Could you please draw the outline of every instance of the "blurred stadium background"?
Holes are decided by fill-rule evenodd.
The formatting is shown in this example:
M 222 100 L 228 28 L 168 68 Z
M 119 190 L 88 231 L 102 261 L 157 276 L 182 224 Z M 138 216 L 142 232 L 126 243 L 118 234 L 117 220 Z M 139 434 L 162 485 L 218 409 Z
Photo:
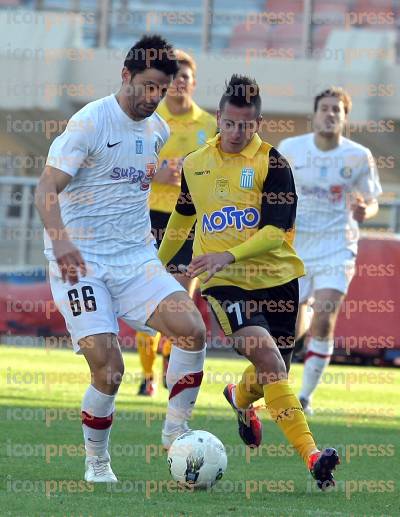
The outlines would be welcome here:
M 371 149 L 377 163 L 384 190 L 379 215 L 364 225 L 358 262 L 359 268 L 337 326 L 335 360 L 342 362 L 365 362 L 378 365 L 400 363 L 400 328 L 395 315 L 400 299 L 400 164 L 399 160 L 400 78 L 400 0 L 203 0 L 187 0 L 179 6 L 173 1 L 121 0 L 0 0 L 0 235 L 0 343 L 42 346 L 48 338 L 66 335 L 63 320 L 53 307 L 46 277 L 42 240 L 42 227 L 33 205 L 33 194 L 37 179 L 43 168 L 50 143 L 63 130 L 70 115 L 89 101 L 109 94 L 117 89 L 123 60 L 128 49 L 145 32 L 160 33 L 195 57 L 198 65 L 198 84 L 194 99 L 204 108 L 213 113 L 219 100 L 224 81 L 235 71 L 255 76 L 261 87 L 264 119 L 262 137 L 274 144 L 287 137 L 310 131 L 313 95 L 332 84 L 343 86 L 353 97 L 353 109 L 347 135 Z M 121 326 L 125 346 L 132 347 L 132 332 Z M 381 311 L 379 301 L 392 302 Z

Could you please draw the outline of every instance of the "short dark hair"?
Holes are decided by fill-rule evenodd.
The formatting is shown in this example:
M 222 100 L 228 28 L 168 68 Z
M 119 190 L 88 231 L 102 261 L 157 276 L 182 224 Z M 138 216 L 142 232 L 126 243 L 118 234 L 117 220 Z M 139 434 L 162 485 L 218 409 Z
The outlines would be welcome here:
M 337 97 L 343 102 L 344 106 L 345 113 L 348 114 L 351 110 L 352 106 L 352 102 L 351 97 L 343 88 L 339 87 L 332 86 L 319 94 L 314 98 L 314 114 L 318 108 L 318 104 L 321 99 L 327 97 Z
M 259 86 L 255 80 L 243 75 L 234 74 L 229 81 L 225 81 L 225 90 L 221 98 L 219 105 L 219 110 L 222 111 L 226 103 L 228 102 L 238 107 L 251 106 L 255 106 L 258 117 L 261 112 L 261 99 L 259 91 Z
M 150 68 L 154 68 L 163 72 L 167 75 L 175 76 L 179 68 L 176 55 L 173 46 L 159 35 L 155 34 L 143 36 L 129 51 L 124 62 L 124 66 L 132 73 L 138 73 Z

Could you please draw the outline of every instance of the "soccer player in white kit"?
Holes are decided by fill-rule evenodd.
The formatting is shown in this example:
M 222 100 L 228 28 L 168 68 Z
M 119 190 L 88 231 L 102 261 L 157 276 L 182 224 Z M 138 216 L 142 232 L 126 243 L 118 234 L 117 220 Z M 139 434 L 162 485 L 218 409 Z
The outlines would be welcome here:
M 117 482 L 111 467 L 108 444 L 115 406 L 115 399 L 124 371 L 123 360 L 117 338 L 119 317 L 136 329 L 153 332 L 158 331 L 172 339 L 173 345 L 167 379 L 170 397 L 162 435 L 163 446 L 168 447 L 176 437 L 185 431 L 202 380 L 205 349 L 205 328 L 200 314 L 184 289 L 164 268 L 158 258 L 150 222 L 148 203 L 151 181 L 156 172 L 157 154 L 169 135 L 169 127 L 155 111 L 178 69 L 173 48 L 158 35 L 144 37 L 133 46 L 126 57 L 122 71 L 122 86 L 117 93 L 90 103 L 72 117 L 64 133 L 53 141 L 36 193 L 36 205 L 45 227 L 45 254 L 49 261 L 50 282 L 54 299 L 66 322 L 75 351 L 82 353 L 89 364 L 92 380 L 83 397 L 82 408 L 82 424 L 86 451 L 85 480 L 92 482 Z
M 306 276 L 299 280 L 299 299 L 300 303 L 297 324 L 296 339 L 301 339 L 307 331 L 307 322 L 310 326 L 310 339 L 305 357 L 302 385 L 299 398 L 307 415 L 312 413 L 311 398 L 330 360 L 334 347 L 334 329 L 339 312 L 355 270 L 355 263 L 359 233 L 358 224 L 376 215 L 378 208 L 377 198 L 382 192 L 375 162 L 369 149 L 342 136 L 351 106 L 351 98 L 342 88 L 332 87 L 315 96 L 314 105 L 313 132 L 284 140 L 279 144 L 279 150 L 288 160 L 292 167 L 298 196 L 298 206 L 296 224 L 295 249 L 306 265 Z M 311 320 L 306 316 L 312 298 L 314 313 Z

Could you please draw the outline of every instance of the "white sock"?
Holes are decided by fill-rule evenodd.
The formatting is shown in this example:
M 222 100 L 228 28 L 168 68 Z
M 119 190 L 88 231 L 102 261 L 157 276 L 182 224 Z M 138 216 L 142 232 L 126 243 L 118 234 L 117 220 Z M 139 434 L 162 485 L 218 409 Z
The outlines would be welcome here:
M 115 406 L 114 402 L 116 395 L 108 395 L 99 391 L 92 385 L 90 385 L 84 395 L 81 408 L 82 412 L 82 425 L 85 443 L 85 447 L 87 456 L 101 456 L 105 454 L 108 449 L 109 436 L 110 434 Z
M 200 351 L 193 352 L 184 350 L 173 345 L 172 348 L 166 378 L 167 385 L 169 392 L 169 399 L 164 429 L 168 434 L 178 429 L 189 420 L 199 391 L 203 375 L 203 366 L 205 358 L 206 346 Z
M 328 365 L 334 348 L 334 340 L 320 340 L 313 338 L 309 342 L 307 352 L 304 363 L 302 386 L 299 397 L 309 401 L 318 384 L 319 383 L 325 369 Z

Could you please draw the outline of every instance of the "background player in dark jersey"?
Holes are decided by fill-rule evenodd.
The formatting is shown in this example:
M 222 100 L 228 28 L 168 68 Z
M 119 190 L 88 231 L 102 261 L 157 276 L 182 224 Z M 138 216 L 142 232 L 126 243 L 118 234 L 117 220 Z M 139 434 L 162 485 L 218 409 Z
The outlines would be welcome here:
M 183 227 L 188 232 L 197 218 L 194 245 L 194 257 L 186 272 L 190 278 L 199 277 L 202 292 L 211 306 L 225 333 L 231 340 L 235 349 L 251 362 L 239 384 L 226 386 L 224 393 L 238 418 L 240 436 L 247 445 L 257 447 L 261 442 L 261 424 L 251 404 L 263 397 L 268 410 L 287 438 L 303 459 L 322 489 L 334 484 L 332 472 L 339 461 L 337 453 L 333 448 L 319 451 L 307 424 L 302 407 L 288 382 L 287 375 L 294 343 L 295 325 L 298 307 L 298 278 L 304 274 L 303 264 L 291 245 L 293 238 L 297 199 L 293 177 L 289 165 L 276 149 L 261 140 L 257 133 L 261 119 L 261 101 L 257 82 L 246 77 L 234 75 L 226 86 L 226 90 L 221 99 L 217 116 L 220 134 L 184 160 L 181 193 L 158 254 L 164 264 L 178 251 L 185 238 Z

